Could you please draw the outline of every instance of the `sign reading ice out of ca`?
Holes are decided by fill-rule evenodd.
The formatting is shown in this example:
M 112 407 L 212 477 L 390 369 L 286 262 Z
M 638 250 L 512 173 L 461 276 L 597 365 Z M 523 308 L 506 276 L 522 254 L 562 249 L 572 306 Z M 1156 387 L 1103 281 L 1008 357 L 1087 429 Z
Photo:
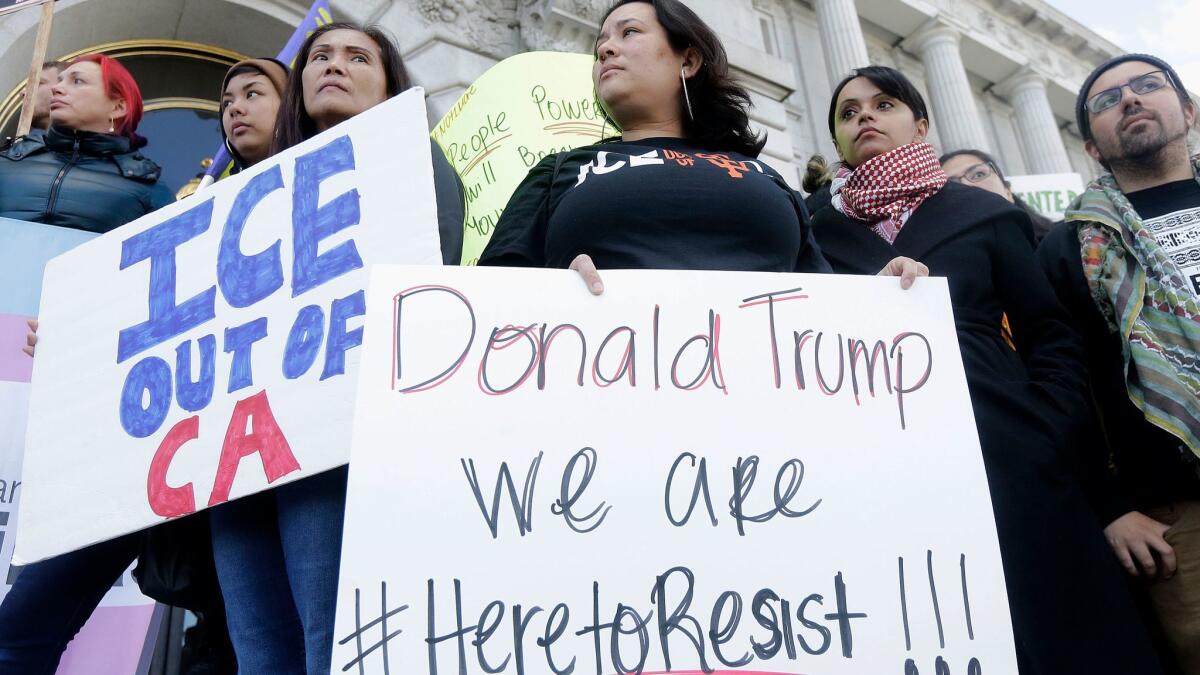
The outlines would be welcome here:
M 927 277 L 905 292 L 894 277 L 607 270 L 604 296 L 592 297 L 574 273 L 567 271 L 376 266 L 369 287 L 350 469 L 335 633 L 334 670 L 353 673 L 686 673 L 968 675 L 1017 672 L 999 547 L 945 280 Z
M 344 464 L 348 458 L 355 371 L 361 341 L 366 267 L 375 262 L 441 263 L 423 92 L 415 88 L 209 189 L 91 241 L 49 262 L 40 307 L 41 333 L 33 375 L 25 463 L 25 490 L 16 555 L 25 561 L 38 560 Z
M 495 65 L 474 82 L 436 126 L 431 135 L 441 145 L 463 182 L 466 194 L 466 215 L 462 261 L 472 266 L 482 253 L 510 197 L 529 169 L 550 154 L 594 143 L 617 132 L 608 125 L 596 102 L 591 80 L 592 56 L 546 52 L 533 52 L 516 55 Z

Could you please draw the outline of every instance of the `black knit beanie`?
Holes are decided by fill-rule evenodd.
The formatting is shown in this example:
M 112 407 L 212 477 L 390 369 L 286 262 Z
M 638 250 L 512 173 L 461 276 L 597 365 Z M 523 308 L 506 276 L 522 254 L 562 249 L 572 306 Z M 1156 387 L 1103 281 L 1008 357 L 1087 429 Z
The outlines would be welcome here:
M 1161 70 L 1166 74 L 1172 86 L 1183 96 L 1188 96 L 1187 91 L 1184 87 L 1178 74 L 1168 63 L 1157 57 L 1147 54 L 1131 53 L 1116 56 L 1109 59 L 1094 69 L 1084 82 L 1078 94 L 1076 104 L 1076 111 L 1077 123 L 1082 137 L 1085 141 L 1092 140 L 1088 111 L 1086 105 L 1089 92 L 1097 79 L 1106 71 L 1122 63 L 1133 61 L 1143 62 L 1152 65 Z

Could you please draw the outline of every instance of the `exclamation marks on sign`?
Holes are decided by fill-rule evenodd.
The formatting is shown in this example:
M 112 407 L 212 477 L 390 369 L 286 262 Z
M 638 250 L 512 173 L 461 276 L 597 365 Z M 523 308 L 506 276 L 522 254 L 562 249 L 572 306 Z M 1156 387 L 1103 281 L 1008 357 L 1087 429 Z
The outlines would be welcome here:
M 934 559 L 932 550 L 927 550 L 925 563 L 930 601 L 936 626 L 939 649 L 945 649 L 946 645 L 945 629 L 934 567 Z M 905 573 L 905 559 L 901 555 L 898 559 L 898 575 L 901 615 L 904 634 L 906 651 L 912 652 L 912 635 L 909 617 L 909 599 Z M 965 554 L 960 554 L 958 567 L 962 593 L 964 618 L 968 640 L 974 641 L 975 637 L 970 606 L 967 572 L 967 562 Z M 951 668 L 942 656 L 937 656 L 934 665 L 934 675 L 951 675 Z M 966 675 L 982 675 L 981 664 L 977 658 L 973 658 L 967 663 Z M 918 667 L 913 658 L 905 660 L 904 675 L 921 675 Z
M 969 640 L 973 641 L 975 639 L 971 614 L 967 579 L 966 560 L 965 554 L 960 554 L 960 572 L 962 593 L 963 595 L 965 619 Z

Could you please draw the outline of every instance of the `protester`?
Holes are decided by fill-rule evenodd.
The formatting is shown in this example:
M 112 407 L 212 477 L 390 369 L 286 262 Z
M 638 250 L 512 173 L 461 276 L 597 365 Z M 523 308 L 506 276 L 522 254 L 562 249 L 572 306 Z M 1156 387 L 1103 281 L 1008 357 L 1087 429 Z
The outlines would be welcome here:
M 1001 198 L 948 180 L 926 138 L 929 125 L 926 103 L 911 82 L 895 69 L 873 66 L 857 69 L 836 87 L 829 111 L 828 125 L 842 161 L 831 186 L 832 204 L 814 215 L 813 231 L 836 272 L 865 274 L 896 255 L 908 255 L 927 264 L 931 274 L 948 277 L 952 306 L 993 504 L 1021 673 L 1025 675 L 1048 673 L 1157 673 L 1160 668 L 1085 500 L 1069 474 L 1069 450 L 1073 434 L 1081 427 L 1087 411 L 1079 339 L 1069 328 L 1027 240 L 1031 225 L 1025 212 Z M 1019 352 L 1003 342 L 1000 317 L 1007 312 Z
M 60 74 L 66 64 L 56 61 L 48 61 L 43 64 L 40 71 L 33 112 L 31 128 L 31 134 L 35 132 L 43 132 L 50 127 L 50 103 L 52 96 L 52 90 L 57 83 Z
M 725 50 L 714 32 L 690 9 L 677 0 L 621 0 L 605 15 L 597 42 L 593 82 L 610 122 L 622 132 L 620 138 L 549 156 L 532 169 L 511 198 L 479 263 L 485 265 L 573 268 L 581 273 L 593 294 L 604 290 L 595 268 L 829 272 L 829 267 L 813 240 L 802 202 L 778 173 L 756 158 L 765 142 L 751 130 L 748 116 L 749 96 L 731 77 Z M 887 266 L 887 273 L 902 274 L 905 285 L 920 271 L 913 261 L 897 260 Z
M 996 161 L 987 152 L 971 149 L 963 149 L 944 154 L 939 158 L 939 162 L 950 180 L 987 190 L 1000 196 L 1024 210 L 1032 222 L 1033 229 L 1034 245 L 1038 244 L 1054 226 L 1053 222 L 1033 209 L 1022 200 L 1016 198 L 1011 188 L 1011 183 L 1007 180 Z
M 139 151 L 147 142 L 135 132 L 142 115 L 142 100 L 136 83 L 125 68 L 108 56 L 96 55 L 77 58 L 62 74 L 53 88 L 50 106 L 51 126 L 45 134 L 21 137 L 0 153 L 0 217 L 37 222 L 103 233 L 174 201 L 169 189 L 158 181 L 161 169 Z
M 136 82 L 125 68 L 108 56 L 95 55 L 78 58 L 63 70 L 52 90 L 49 130 L 44 134 L 25 136 L 0 152 L 0 216 L 104 233 L 172 201 L 171 192 L 157 180 L 161 169 L 138 151 L 146 142 L 135 133 L 142 114 L 142 99 Z M 111 586 L 137 557 L 140 541 L 139 535 L 129 535 L 24 567 L 0 607 L 0 673 L 54 674 L 63 651 Z
M 330 673 L 347 470 L 343 467 L 215 507 L 211 512 L 213 553 L 241 674 L 277 675 Z M 394 42 L 379 29 L 335 22 L 317 29 L 301 46 L 292 72 L 282 93 L 270 151 L 260 157 L 260 122 L 270 103 L 268 96 L 250 97 L 256 85 L 265 93 L 263 78 L 274 80 L 271 66 L 259 60 L 244 63 L 255 66 L 263 76 L 232 70 L 223 92 L 225 133 L 233 156 L 246 166 L 297 144 L 410 88 L 410 81 Z M 445 156 L 435 146 L 433 160 L 444 261 L 456 262 L 461 253 L 463 214 L 462 191 Z
M 233 174 L 270 156 L 277 116 L 288 78 L 288 67 L 276 60 L 268 57 L 240 61 L 231 67 L 222 82 L 220 104 L 222 141 L 234 161 Z
M 1187 134 L 1196 124 L 1197 111 L 1177 73 L 1163 60 L 1145 54 L 1126 54 L 1103 63 L 1088 76 L 1077 97 L 1076 118 L 1089 154 L 1110 172 L 1093 181 L 1067 211 L 1065 225 L 1051 232 L 1037 251 L 1042 264 L 1084 340 L 1091 383 L 1108 441 L 1108 448 L 1090 448 L 1097 480 L 1088 488 L 1114 554 L 1128 573 L 1143 580 L 1152 604 L 1182 670 L 1190 674 L 1200 673 L 1200 412 L 1200 247 L 1200 157 L 1189 158 Z
M 315 52 L 313 68 L 301 71 L 310 81 L 290 81 L 283 105 L 283 114 L 275 131 L 273 153 L 291 147 L 329 127 L 408 89 L 412 86 L 398 51 L 387 34 L 377 27 L 362 28 L 350 23 L 339 23 L 340 29 L 360 33 L 363 45 L 339 44 L 339 49 L 347 50 L 347 64 L 338 72 L 327 72 L 317 66 L 329 63 L 330 57 L 326 53 L 333 45 Z M 444 265 L 460 264 L 465 212 L 465 195 L 461 181 L 439 146 L 431 140 L 432 158 L 440 237 Z M 382 65 L 377 61 L 364 70 L 366 54 L 372 41 L 383 52 Z M 368 78 L 361 85 L 354 82 L 356 77 Z M 341 86 L 351 87 L 351 92 L 342 91 Z
M 804 201 L 809 214 L 814 214 L 830 202 L 829 187 L 832 181 L 832 172 L 825 157 L 818 153 L 811 156 L 806 165 L 806 170 L 802 182 L 802 188 L 810 194 Z

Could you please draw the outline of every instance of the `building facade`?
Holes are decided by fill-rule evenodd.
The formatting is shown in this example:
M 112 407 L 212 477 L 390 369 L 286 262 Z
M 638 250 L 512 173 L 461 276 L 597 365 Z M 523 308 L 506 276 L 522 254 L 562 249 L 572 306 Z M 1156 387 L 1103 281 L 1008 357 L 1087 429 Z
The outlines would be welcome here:
M 913 79 L 931 104 L 931 140 L 941 152 L 968 147 L 990 150 L 1009 174 L 1079 172 L 1087 181 L 1099 170 L 1085 153 L 1073 119 L 1075 93 L 1090 69 L 1120 49 L 1040 0 L 684 0 L 720 33 L 736 73 L 754 96 L 753 121 L 769 134 L 764 157 L 796 184 L 810 154 L 835 155 L 826 122 L 832 86 L 852 68 L 872 63 L 894 66 Z M 97 51 L 116 53 L 133 66 L 147 96 L 147 121 L 175 139 L 176 150 L 154 143 L 152 155 L 171 151 L 177 177 L 199 169 L 208 133 L 215 141 L 218 72 L 242 55 L 274 54 L 309 8 L 307 0 L 58 0 L 48 56 L 55 58 Z M 331 0 L 336 19 L 379 23 L 396 35 L 415 81 L 427 90 L 434 122 L 482 72 L 504 57 L 530 50 L 590 52 L 608 0 Z M 0 125 L 9 132 L 14 128 L 21 87 L 32 50 L 38 13 L 35 8 L 0 17 L 0 86 Z

